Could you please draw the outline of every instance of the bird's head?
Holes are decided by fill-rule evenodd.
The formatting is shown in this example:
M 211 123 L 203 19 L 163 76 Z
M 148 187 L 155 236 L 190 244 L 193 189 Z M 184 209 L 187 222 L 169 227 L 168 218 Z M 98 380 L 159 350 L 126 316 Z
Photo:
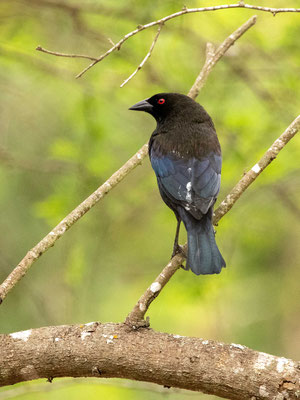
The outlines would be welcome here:
M 156 119 L 158 123 L 162 122 L 168 118 L 185 117 L 189 118 L 190 115 L 201 115 L 202 109 L 206 115 L 207 115 L 203 108 L 197 103 L 189 97 L 185 95 L 176 93 L 159 93 L 147 99 L 141 101 L 129 108 L 129 110 L 144 111 L 152 115 Z

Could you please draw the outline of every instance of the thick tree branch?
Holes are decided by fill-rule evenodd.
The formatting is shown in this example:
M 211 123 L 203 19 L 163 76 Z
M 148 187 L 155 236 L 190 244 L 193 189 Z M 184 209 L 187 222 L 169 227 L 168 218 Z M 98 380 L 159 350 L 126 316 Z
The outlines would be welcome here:
M 253 166 L 251 170 L 246 173 L 221 203 L 219 207 L 215 210 L 213 222 L 216 225 L 223 216 L 228 213 L 235 203 L 249 186 L 261 173 L 277 156 L 278 154 L 284 147 L 296 134 L 300 128 L 300 114 L 284 132 L 272 145 L 265 153 L 259 161 Z M 141 326 L 148 326 L 149 324 L 148 320 L 144 321 L 144 316 L 153 300 L 158 296 L 162 289 L 178 269 L 185 260 L 185 254 L 187 250 L 187 244 L 185 244 L 182 249 L 182 253 L 178 254 L 174 257 L 172 259 L 140 298 L 129 315 L 127 316 L 126 321 L 127 324 L 137 328 Z
M 87 212 L 113 188 L 129 174 L 147 156 L 148 150 L 148 144 L 145 144 L 140 150 L 117 171 L 102 185 L 67 216 L 32 249 L 25 256 L 0 286 L 0 304 L 9 292 L 24 275 L 36 260 L 51 247 L 52 247 L 59 238 L 76 222 Z M 232 44 L 255 23 L 256 17 L 254 16 L 229 36 L 221 45 L 217 51 L 221 56 L 216 57 L 214 53 L 207 51 L 205 64 L 191 89 L 190 97 L 195 99 L 198 94 L 200 89 L 203 85 L 202 80 L 206 80 L 213 67 L 225 53 Z
M 144 30 L 154 26 L 163 24 L 170 20 L 183 15 L 186 14 L 224 10 L 241 8 L 255 10 L 259 11 L 272 13 L 274 17 L 277 13 L 293 12 L 300 13 L 300 8 L 277 8 L 257 6 L 258 5 L 245 4 L 242 0 L 237 4 L 232 4 L 213 6 L 209 7 L 191 8 L 190 9 L 185 7 L 180 11 L 144 25 L 140 25 L 134 30 L 125 35 L 120 41 L 115 44 L 108 50 L 103 54 L 95 59 L 95 60 L 76 76 L 76 78 L 79 78 L 95 65 L 106 57 L 113 52 L 120 49 L 124 42 L 133 36 Z M 55 55 L 55 51 L 51 53 Z
M 58 377 L 100 377 L 109 378 L 114 377 L 151 382 L 170 387 L 175 387 L 212 394 L 229 399 L 241 400 L 246 399 L 297 399 L 300 393 L 300 364 L 291 360 L 255 351 L 241 345 L 219 343 L 214 341 L 157 332 L 149 329 L 132 330 L 123 324 L 111 324 L 90 323 L 84 325 L 47 327 L 0 336 L 0 385 L 2 386 L 35 379 L 44 378 L 52 379 Z

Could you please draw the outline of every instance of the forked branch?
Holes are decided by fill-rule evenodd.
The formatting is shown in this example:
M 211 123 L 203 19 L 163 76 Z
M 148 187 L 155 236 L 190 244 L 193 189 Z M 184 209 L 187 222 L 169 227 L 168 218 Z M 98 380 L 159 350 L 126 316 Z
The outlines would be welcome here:
M 136 69 L 120 86 L 121 88 L 130 81 L 145 64 L 150 57 L 157 41 L 161 31 L 163 24 L 160 24 L 158 30 L 156 34 L 149 50 L 146 56 L 145 57 Z
M 124 42 L 128 40 L 128 39 L 142 31 L 157 25 L 162 25 L 170 20 L 181 16 L 187 14 L 216 11 L 221 10 L 236 9 L 240 8 L 254 10 L 271 13 L 274 16 L 280 13 L 300 13 L 300 8 L 278 8 L 266 7 L 248 4 L 245 4 L 242 0 L 237 4 L 231 4 L 214 6 L 208 7 L 192 8 L 188 8 L 184 7 L 182 10 L 157 20 L 144 25 L 140 25 L 134 30 L 128 33 L 108 50 L 100 56 L 95 58 L 92 63 L 88 66 L 75 77 L 79 78 L 95 65 L 101 61 L 113 52 L 120 49 Z M 50 54 L 62 56 L 62 53 L 54 54 L 57 52 L 44 51 Z M 76 55 L 71 55 L 71 57 L 76 57 Z M 83 56 L 78 55 L 79 59 Z M 65 56 L 70 57 L 69 54 Z M 84 57 L 85 58 L 91 58 L 89 57 Z
M 96 204 L 112 189 L 120 182 L 138 165 L 140 165 L 142 160 L 146 157 L 148 150 L 148 144 L 146 144 L 132 157 L 102 185 L 78 206 L 42 239 L 36 246 L 32 248 L 14 269 L 0 286 L 0 304 L 9 292 L 26 273 L 28 270 L 38 258 L 54 245 L 57 240 L 72 226 Z M 190 97 L 195 99 L 198 94 L 200 89 L 203 85 L 203 80 L 206 80 L 208 75 L 212 69 L 233 43 L 255 23 L 256 17 L 252 17 L 225 40 L 218 49 L 216 53 L 220 54 L 220 56 L 215 56 L 215 53 L 207 52 L 205 64 L 201 71 L 199 76 L 192 87 Z
M 237 200 L 241 197 L 242 193 L 246 190 L 270 163 L 276 158 L 278 154 L 285 146 L 296 134 L 300 128 L 300 115 L 299 115 L 265 153 L 262 157 L 243 177 L 221 203 L 219 207 L 215 210 L 213 222 L 217 224 L 224 215 L 229 212 Z M 185 254 L 187 250 L 187 243 L 183 247 L 183 252 L 173 257 L 163 270 L 140 298 L 129 315 L 126 317 L 126 323 L 136 328 L 149 325 L 148 320 L 144 321 L 144 316 L 153 300 L 158 296 L 162 289 L 179 268 L 181 264 L 185 261 Z

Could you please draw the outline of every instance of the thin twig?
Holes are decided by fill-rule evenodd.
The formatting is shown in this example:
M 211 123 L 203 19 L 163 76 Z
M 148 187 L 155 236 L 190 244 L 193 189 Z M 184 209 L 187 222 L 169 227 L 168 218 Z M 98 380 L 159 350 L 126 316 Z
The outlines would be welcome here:
M 256 23 L 257 17 L 258 16 L 254 16 L 245 23 L 232 34 L 215 50 L 212 44 L 210 43 L 207 44 L 206 57 L 204 68 L 202 69 L 195 82 L 188 94 L 191 98 L 196 98 L 204 85 L 211 70 L 218 61 L 225 53 L 235 42 L 238 39 L 250 28 Z
M 54 245 L 57 240 L 77 221 L 115 186 L 140 163 L 146 157 L 148 150 L 148 146 L 146 143 L 139 151 L 116 172 L 101 186 L 77 207 L 66 217 L 31 250 L 26 255 L 0 286 L 0 304 L 4 299 L 8 293 L 25 274 L 35 261 L 45 252 Z M 205 64 L 200 73 L 207 78 L 207 74 L 202 71 L 209 66 L 209 73 L 212 69 L 212 68 L 220 58 L 213 58 L 211 66 L 206 60 Z M 197 86 L 202 84 L 198 76 L 194 85 L 193 84 L 194 92 L 190 95 L 194 100 L 198 93 Z M 242 25 L 244 30 L 242 34 L 246 32 L 252 25 L 248 26 L 248 22 L 254 18 L 252 16 L 246 23 Z M 229 36 L 235 37 L 236 33 L 240 31 L 241 27 L 234 32 Z M 209 58 L 211 53 L 208 51 L 205 57 Z M 241 35 L 235 38 L 237 40 Z
M 293 138 L 300 128 L 300 114 L 284 132 L 272 145 L 265 153 L 258 163 L 253 166 L 251 170 L 246 173 L 243 177 L 221 203 L 215 211 L 214 216 L 214 224 L 217 224 L 220 219 L 230 210 L 236 201 L 249 186 L 261 173 L 277 156 L 278 154 L 289 141 Z
M 150 57 L 157 41 L 161 31 L 163 24 L 160 24 L 156 34 L 149 50 L 146 56 L 145 57 L 136 69 L 120 86 L 121 88 L 131 80 L 144 65 Z
M 296 134 L 300 128 L 300 114 L 290 125 L 285 131 L 272 145 L 265 153 L 259 161 L 243 177 L 236 185 L 221 203 L 215 212 L 213 221 L 216 225 L 222 217 L 227 214 L 242 194 L 249 186 L 261 173 L 277 156 L 278 154 L 284 147 Z M 144 316 L 153 300 L 158 296 L 162 289 L 184 261 L 187 250 L 187 243 L 183 247 L 183 252 L 174 256 L 159 275 L 140 298 L 129 315 L 126 317 L 126 323 L 137 328 L 141 326 L 148 326 L 148 320 L 144 321 Z
M 300 8 L 275 8 L 256 6 L 257 5 L 244 4 L 241 2 L 238 4 L 234 4 L 214 6 L 209 7 L 193 8 L 189 9 L 185 8 L 180 11 L 167 16 L 156 21 L 154 21 L 144 25 L 139 25 L 136 29 L 129 33 L 124 36 L 121 40 L 100 56 L 77 75 L 76 78 L 80 78 L 84 74 L 96 64 L 101 61 L 113 52 L 120 49 L 124 42 L 141 31 L 157 25 L 163 24 L 172 19 L 186 14 L 214 11 L 230 9 L 237 8 L 243 8 L 273 13 L 274 17 L 277 13 L 290 12 L 300 12 Z
M 86 55 L 72 54 L 60 53 L 52 51 L 45 49 L 40 46 L 37 46 L 36 49 L 38 51 L 43 52 L 47 54 L 53 55 L 61 57 L 78 58 L 83 58 L 92 60 L 96 61 L 97 59 L 97 58 L 90 56 Z

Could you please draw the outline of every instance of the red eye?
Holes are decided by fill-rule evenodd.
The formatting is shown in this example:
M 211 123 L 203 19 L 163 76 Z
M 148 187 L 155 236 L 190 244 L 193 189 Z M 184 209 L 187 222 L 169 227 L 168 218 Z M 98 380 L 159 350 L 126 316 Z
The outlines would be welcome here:
M 157 101 L 159 105 L 160 104 L 164 104 L 165 103 L 165 99 L 163 98 L 162 98 Z

